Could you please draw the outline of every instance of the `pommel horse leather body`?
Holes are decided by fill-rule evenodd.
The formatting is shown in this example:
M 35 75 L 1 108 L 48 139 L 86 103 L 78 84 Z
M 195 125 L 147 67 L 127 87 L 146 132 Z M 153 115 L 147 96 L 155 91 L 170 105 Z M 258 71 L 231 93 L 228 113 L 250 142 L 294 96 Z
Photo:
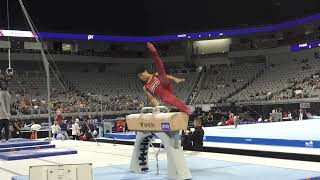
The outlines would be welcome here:
M 169 179 L 191 179 L 192 177 L 184 157 L 183 151 L 180 144 L 179 139 L 180 130 L 187 130 L 189 117 L 186 113 L 181 112 L 171 113 L 170 114 L 168 108 L 161 106 L 158 108 L 163 108 L 168 111 L 165 113 L 156 112 L 150 113 L 144 113 L 144 110 L 154 108 L 143 108 L 141 114 L 132 114 L 127 116 L 126 118 L 128 126 L 128 129 L 137 131 L 135 143 L 130 165 L 130 170 L 137 173 L 144 172 L 149 170 L 148 161 L 148 150 L 151 143 L 151 139 L 155 136 L 161 139 L 163 145 L 165 149 L 167 157 L 167 167 L 168 175 Z
M 185 113 L 181 112 L 177 112 L 175 113 L 150 113 L 132 114 L 127 116 L 127 118 L 126 118 L 129 130 L 144 131 L 173 131 L 186 130 L 188 126 L 188 124 L 189 116 Z

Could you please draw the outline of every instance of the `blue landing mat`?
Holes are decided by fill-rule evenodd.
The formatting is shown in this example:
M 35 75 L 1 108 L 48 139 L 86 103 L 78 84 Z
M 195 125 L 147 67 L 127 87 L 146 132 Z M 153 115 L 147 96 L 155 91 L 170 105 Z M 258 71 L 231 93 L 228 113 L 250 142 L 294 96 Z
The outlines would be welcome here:
M 222 161 L 191 157 L 187 159 L 193 179 L 194 180 L 264 180 L 300 180 L 309 178 L 313 180 L 320 179 L 320 172 L 299 170 L 266 166 L 257 165 L 253 164 L 232 162 L 228 161 Z M 160 161 L 159 163 L 160 171 L 158 176 L 155 169 L 156 166 L 154 160 L 150 164 L 150 172 L 142 174 L 138 174 L 128 171 L 129 165 L 120 165 L 103 167 L 99 167 L 94 169 L 94 180 L 163 180 L 167 179 L 166 170 L 166 161 Z M 12 180 L 28 180 L 28 176 L 20 176 L 18 177 L 13 177 Z
M 47 149 L 29 150 L 25 150 L 9 152 L 4 152 L 0 153 L 0 159 L 9 160 L 7 161 L 13 160 L 17 160 L 35 158 L 46 157 L 51 156 L 66 155 L 73 154 L 77 154 L 77 151 L 75 150 L 61 149 L 57 149 L 51 148 L 53 149 Z
M 11 138 L 13 139 L 9 139 L 8 142 L 15 142 L 28 141 L 36 141 L 34 140 L 22 138 Z
M 209 142 L 214 142 L 233 143 L 246 144 L 267 145 L 280 146 L 301 147 L 316 148 L 320 148 L 320 141 L 310 140 L 302 140 L 282 139 L 276 139 L 264 138 L 244 137 L 236 137 L 216 136 L 204 136 L 204 141 Z M 105 134 L 105 137 L 108 138 L 121 140 L 135 140 L 136 136 L 133 132 L 128 132 L 126 133 L 109 133 Z
M 47 144 L 43 145 L 38 145 L 32 146 L 16 147 L 2 148 L 0 149 L 0 153 L 3 152 L 19 151 L 24 150 L 40 149 L 56 148 L 55 147 L 55 145 L 51 144 Z
M 24 140 L 20 140 L 18 141 L 11 141 L 3 143 L 0 143 L 0 149 L 4 148 L 17 147 L 30 146 L 41 145 L 50 144 L 46 141 L 38 141 Z
M 136 138 L 136 136 L 134 132 L 126 132 L 122 133 L 107 133 L 103 136 L 106 138 L 117 139 L 122 139 L 131 140 Z

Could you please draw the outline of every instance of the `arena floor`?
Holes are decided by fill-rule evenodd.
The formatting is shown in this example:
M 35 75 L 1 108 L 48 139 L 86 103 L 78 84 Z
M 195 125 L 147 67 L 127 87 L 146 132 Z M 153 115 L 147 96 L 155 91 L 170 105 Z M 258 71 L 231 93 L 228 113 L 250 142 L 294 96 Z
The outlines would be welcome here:
M 320 125 L 320 118 L 313 119 L 298 121 L 289 121 L 269 123 L 247 124 L 243 125 L 239 125 L 237 129 L 232 126 L 212 127 L 204 128 L 206 136 L 214 136 L 237 137 L 246 137 L 270 139 L 277 139 L 300 140 L 319 140 L 320 135 L 320 131 L 316 127 Z
M 29 166 L 42 165 L 72 164 L 79 163 L 92 163 L 94 168 L 95 180 L 110 179 L 133 179 L 166 179 L 166 168 L 165 155 L 164 151 L 160 151 L 160 174 L 156 176 L 155 167 L 155 154 L 152 148 L 150 148 L 150 172 L 145 174 L 135 174 L 128 171 L 128 167 L 131 157 L 133 146 L 127 145 L 117 145 L 105 143 L 99 143 L 78 141 L 53 141 L 53 144 L 56 144 L 58 148 L 72 148 L 78 150 L 78 154 L 72 155 L 58 156 L 24 160 L 10 161 L 0 161 L 0 180 L 27 180 L 29 170 Z M 270 180 L 273 179 L 277 180 L 282 179 L 303 179 L 316 177 L 320 177 L 320 163 L 266 158 L 222 154 L 184 151 L 193 177 L 193 179 L 266 179 Z
M 203 128 L 205 133 L 204 142 L 221 143 L 235 143 L 239 144 L 262 145 L 280 146 L 299 147 L 320 148 L 320 132 L 318 128 L 320 125 L 320 117 L 315 118 L 301 121 L 293 121 L 279 122 L 269 123 L 247 124 L 238 125 L 237 129 L 233 126 L 225 126 L 205 127 Z M 112 133 L 106 134 L 105 138 L 112 138 L 124 140 L 124 139 L 131 140 L 135 139 L 135 132 L 128 132 L 126 133 Z

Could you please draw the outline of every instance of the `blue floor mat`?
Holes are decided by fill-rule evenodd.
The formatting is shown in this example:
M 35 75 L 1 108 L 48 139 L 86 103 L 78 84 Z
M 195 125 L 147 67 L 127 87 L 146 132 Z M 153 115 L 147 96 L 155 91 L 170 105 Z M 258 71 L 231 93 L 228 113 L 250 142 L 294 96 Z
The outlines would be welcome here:
M 9 160 L 7 161 L 13 160 L 17 160 L 35 158 L 46 157 L 51 156 L 64 155 L 73 154 L 77 154 L 77 151 L 75 150 L 61 149 L 49 148 L 51 149 L 45 149 L 29 150 L 25 150 L 9 152 L 4 152 L 0 153 L 0 159 Z
M 275 167 L 258 165 L 246 163 L 242 163 L 227 161 L 223 161 L 207 159 L 201 158 L 191 157 L 186 159 L 193 178 L 193 180 L 210 180 L 214 179 L 219 180 L 300 180 L 309 178 L 313 180 L 320 179 L 320 172 L 299 170 L 293 169 Z M 163 180 L 167 179 L 166 165 L 166 161 L 160 161 L 159 164 L 160 170 L 158 176 L 156 173 L 155 166 L 155 161 L 150 161 L 150 171 L 146 173 L 140 174 L 133 173 L 128 170 L 129 165 L 119 165 L 103 167 L 99 167 L 94 169 L 94 180 L 108 180 L 106 179 L 115 180 Z M 18 177 L 14 177 L 13 180 L 28 180 L 28 176 L 20 176 Z

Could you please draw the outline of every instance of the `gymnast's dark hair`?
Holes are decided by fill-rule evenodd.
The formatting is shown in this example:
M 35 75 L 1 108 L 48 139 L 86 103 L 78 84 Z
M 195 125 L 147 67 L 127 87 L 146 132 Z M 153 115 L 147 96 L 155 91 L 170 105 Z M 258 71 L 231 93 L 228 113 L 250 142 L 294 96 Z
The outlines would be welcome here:
M 143 66 L 140 66 L 136 68 L 136 74 L 138 74 L 142 73 L 147 70 L 147 68 Z

